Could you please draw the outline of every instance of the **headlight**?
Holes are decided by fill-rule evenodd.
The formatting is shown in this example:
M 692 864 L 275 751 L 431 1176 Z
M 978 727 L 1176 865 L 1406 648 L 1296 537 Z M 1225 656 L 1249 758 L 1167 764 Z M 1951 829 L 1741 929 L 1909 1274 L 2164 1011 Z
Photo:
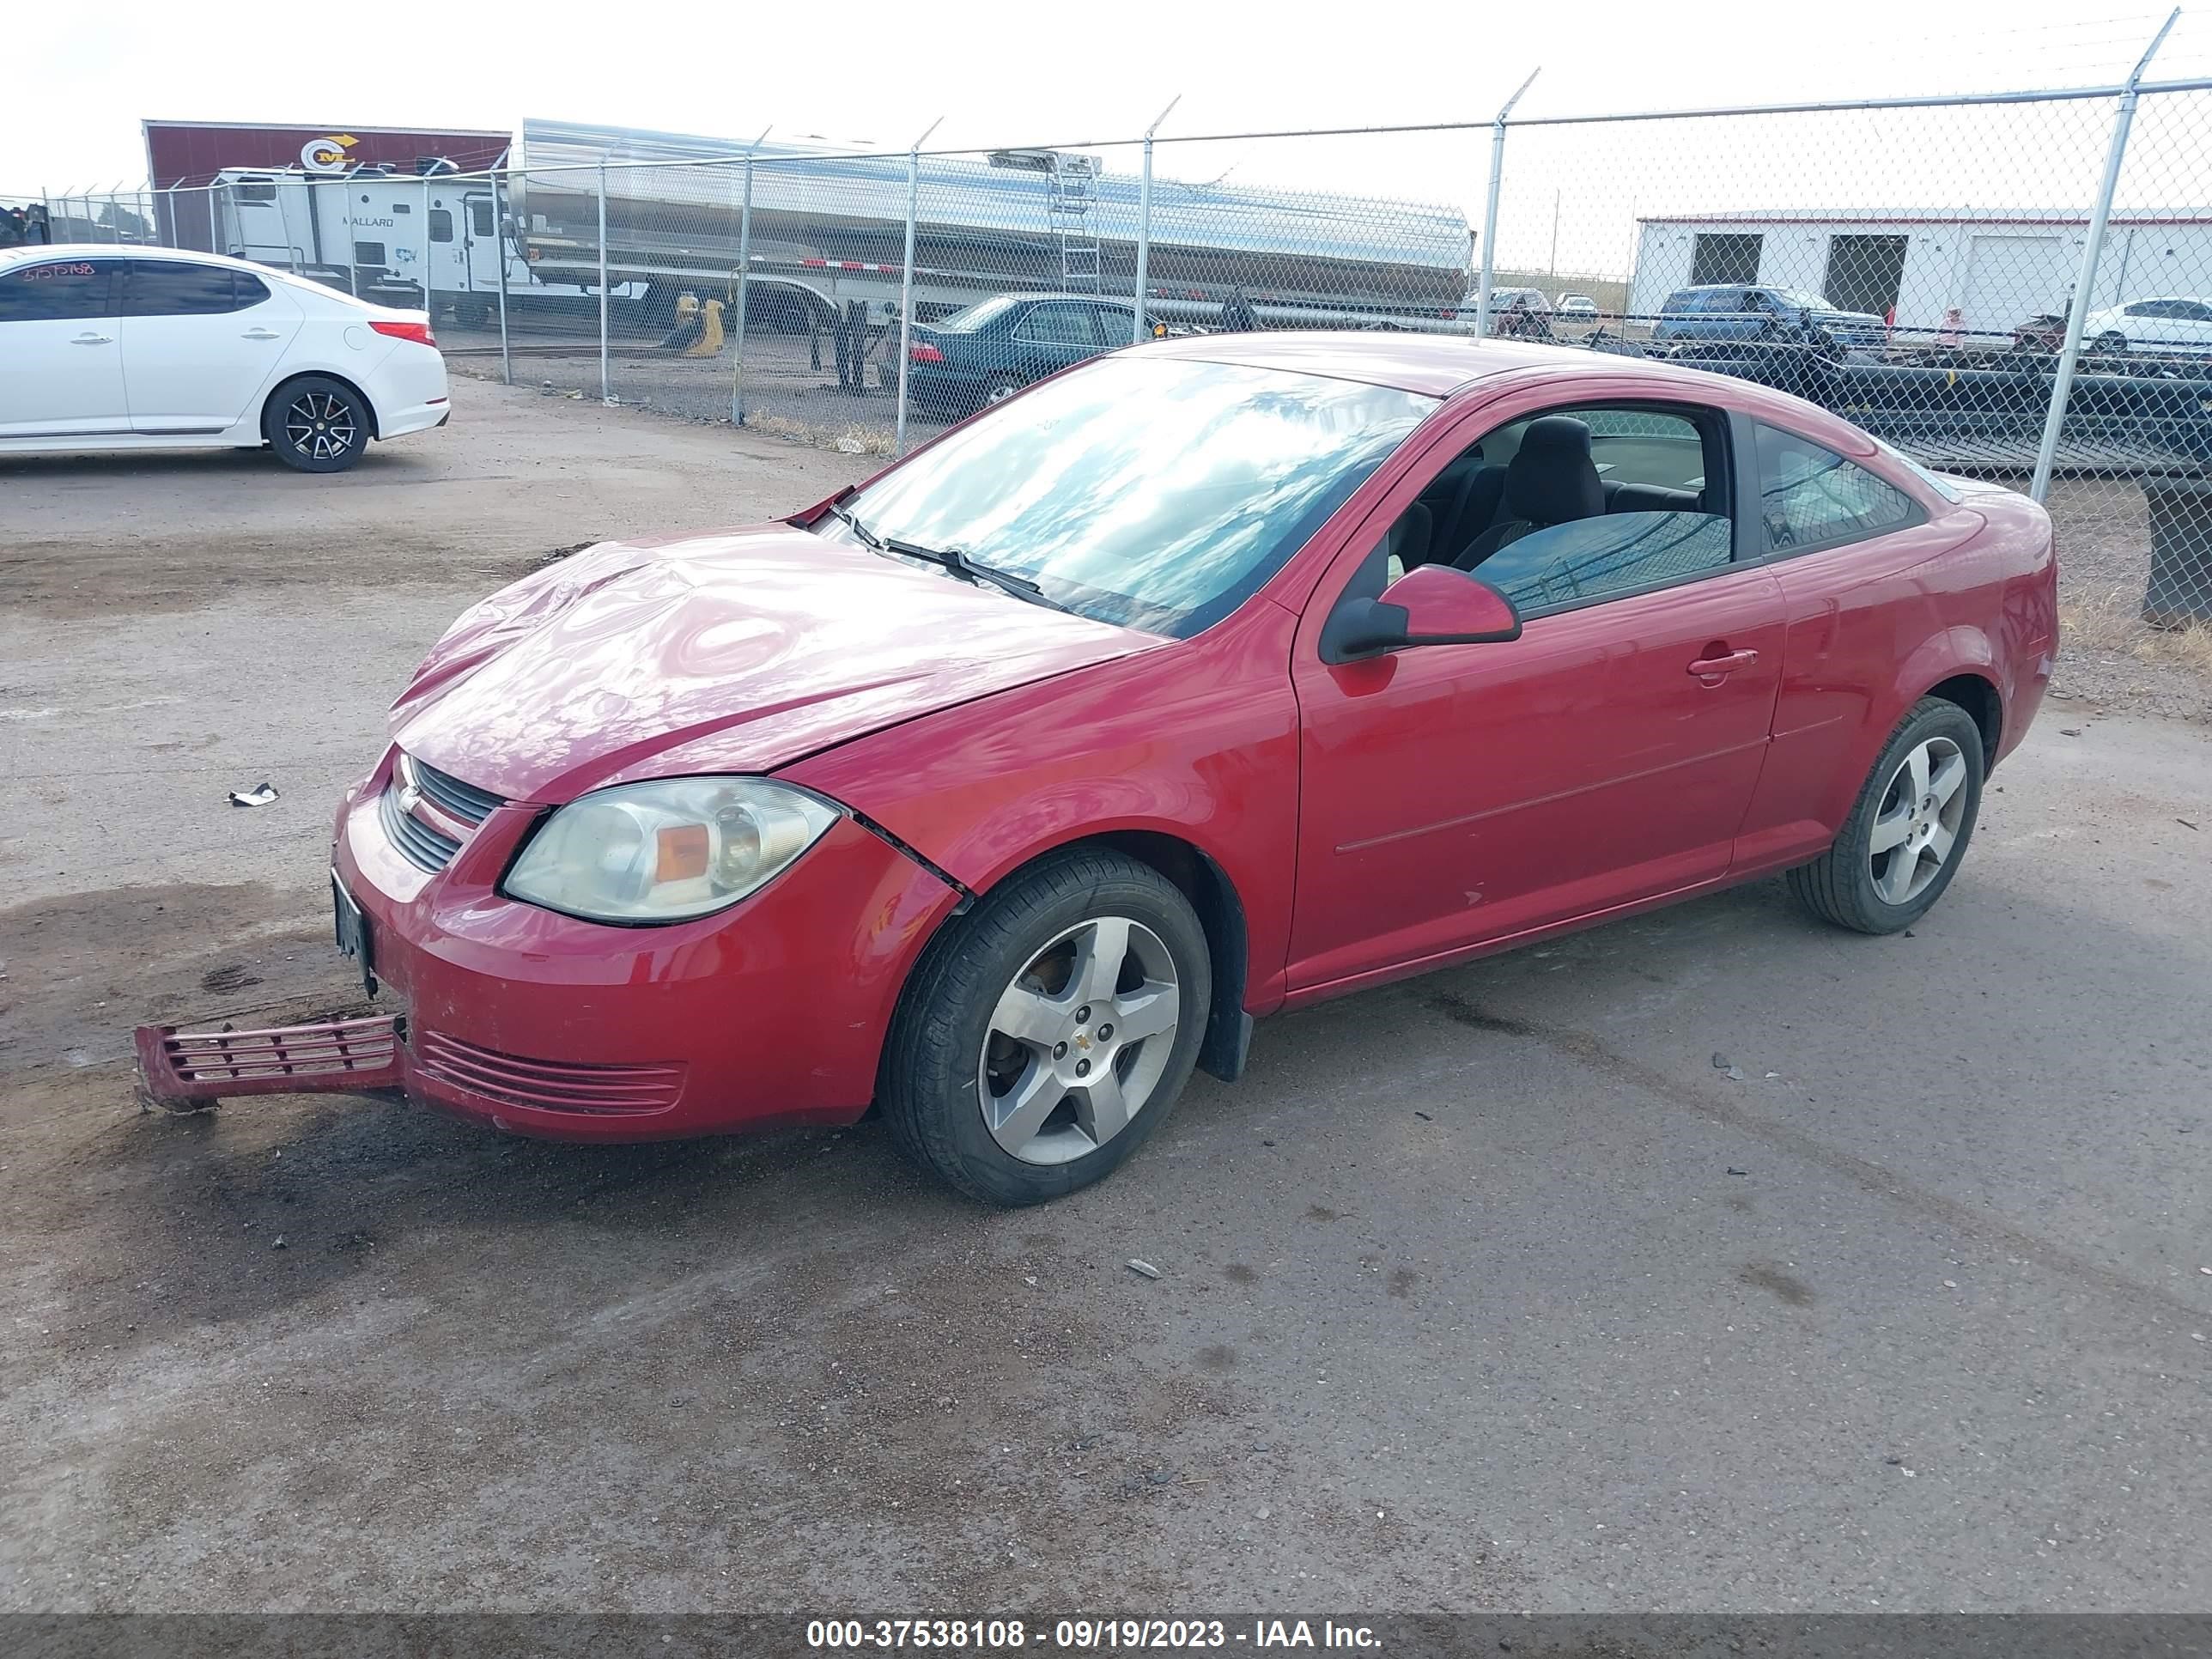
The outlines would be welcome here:
M 800 790 L 763 779 L 703 777 L 656 781 L 597 790 L 556 811 L 530 840 L 503 884 L 507 896 L 563 913 L 608 922 L 665 922 L 695 918 L 729 906 L 759 888 L 805 853 L 841 815 L 834 807 Z

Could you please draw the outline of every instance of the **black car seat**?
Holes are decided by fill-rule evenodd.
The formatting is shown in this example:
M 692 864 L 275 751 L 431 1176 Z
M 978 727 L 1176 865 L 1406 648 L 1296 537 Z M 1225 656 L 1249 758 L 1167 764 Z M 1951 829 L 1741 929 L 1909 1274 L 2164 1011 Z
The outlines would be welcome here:
M 1504 473 L 1500 520 L 1468 545 L 1454 561 L 1458 569 L 1473 570 L 1499 549 L 1537 529 L 1605 514 L 1607 504 L 1601 481 L 1592 458 L 1590 429 L 1584 422 L 1571 416 L 1553 416 L 1530 421 Z
M 1703 512 L 1703 495 L 1699 491 L 1631 483 L 1617 483 L 1608 480 L 1602 485 L 1608 514 Z
M 1435 557 L 1449 557 L 1464 549 L 1496 520 L 1502 504 L 1506 467 L 1481 460 L 1479 449 L 1460 472 L 1449 500 L 1437 514 L 1432 543 Z

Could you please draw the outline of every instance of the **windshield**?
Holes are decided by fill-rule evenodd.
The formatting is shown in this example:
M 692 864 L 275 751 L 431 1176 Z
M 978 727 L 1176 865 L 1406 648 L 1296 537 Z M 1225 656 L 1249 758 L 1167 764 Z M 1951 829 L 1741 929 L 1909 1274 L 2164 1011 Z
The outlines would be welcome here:
M 1236 365 L 1141 357 L 1104 359 L 1044 385 L 951 434 L 842 504 L 876 536 L 963 554 L 972 561 L 1033 581 L 1047 598 L 1092 619 L 1183 638 L 1225 617 L 1288 559 L 1437 404 L 1425 395 L 1361 383 Z M 825 517 L 819 528 L 842 535 L 838 521 Z
M 962 333 L 975 331 L 988 325 L 994 319 L 1003 314 L 1018 303 L 1018 295 L 1002 295 L 975 303 L 952 313 L 931 325 L 936 331 Z

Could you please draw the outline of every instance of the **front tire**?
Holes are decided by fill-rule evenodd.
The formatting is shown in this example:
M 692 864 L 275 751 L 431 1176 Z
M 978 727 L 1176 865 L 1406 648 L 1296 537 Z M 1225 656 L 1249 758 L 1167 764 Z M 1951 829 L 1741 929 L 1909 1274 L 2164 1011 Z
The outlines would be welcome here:
M 331 473 L 349 468 L 359 459 L 373 433 L 370 412 L 362 396 L 343 382 L 327 376 L 310 375 L 287 383 L 268 401 L 262 422 L 263 435 L 281 460 L 295 470 L 313 473 Z
M 1110 1174 L 1157 1129 L 1178 1098 L 1194 1066 L 1211 1004 L 1210 963 L 1203 928 L 1184 895 L 1153 868 L 1105 850 L 1079 849 L 1049 856 L 1003 884 L 931 945 L 904 993 L 887 1042 L 878 1091 L 886 1120 L 903 1151 L 963 1193 L 1003 1206 L 1028 1206 L 1079 1189 Z
M 1962 861 L 1978 817 L 1985 765 L 1981 732 L 1973 718 L 1955 703 L 1929 696 L 1917 703 L 1885 744 L 1834 843 L 1819 860 L 1788 872 L 1791 892 L 1812 915 L 1837 927 L 1875 935 L 1895 933 L 1919 920 L 1941 897 Z

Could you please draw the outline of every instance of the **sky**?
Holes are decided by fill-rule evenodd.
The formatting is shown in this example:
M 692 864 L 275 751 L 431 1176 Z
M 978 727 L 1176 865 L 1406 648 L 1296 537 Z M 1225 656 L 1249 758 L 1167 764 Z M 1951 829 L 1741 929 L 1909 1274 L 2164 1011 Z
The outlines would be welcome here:
M 1530 70 L 1541 69 L 1518 114 L 1559 114 L 2111 82 L 2121 77 L 2165 16 L 2162 8 L 2091 15 L 2058 0 L 1860 0 L 1848 8 L 1753 7 L 1744 25 L 1693 30 L 1673 22 L 1696 9 L 1584 0 L 1569 8 L 1468 6 L 1465 0 L 1382 0 L 1361 7 L 1067 8 L 981 0 L 947 9 L 848 0 L 829 6 L 755 4 L 714 13 L 533 0 L 528 5 L 362 15 L 345 8 L 297 7 L 277 26 L 208 25 L 206 14 L 163 0 L 113 0 L 100 8 L 26 8 L 9 24 L 9 96 L 0 103 L 0 194 L 137 187 L 144 175 L 142 118 L 516 130 L 529 115 L 735 137 L 758 132 L 897 149 L 941 119 L 931 147 L 1066 144 L 1137 135 L 1176 97 L 1158 164 L 1163 176 L 1307 185 L 1449 204 L 1480 220 L 1488 134 L 1240 144 L 1190 143 L 1198 135 L 1277 129 L 1487 119 Z M 1560 268 L 1615 266 L 1623 224 L 1663 197 L 1692 197 L 1698 209 L 1766 205 L 1770 195 L 1835 197 L 1914 174 L 1952 205 L 2079 195 L 2075 176 L 2100 159 L 2108 109 L 2061 106 L 2063 112 L 1923 122 L 1916 144 L 1960 149 L 1933 169 L 1900 162 L 1893 124 L 1818 119 L 1775 130 L 1646 127 L 1530 137 L 1510 167 L 1500 257 L 1548 258 L 1553 202 L 1559 202 Z M 2154 76 L 2212 75 L 2212 0 L 2177 27 Z M 1131 151 L 1106 151 L 1109 167 L 1129 166 Z M 2195 186 L 2190 166 L 2166 191 Z

